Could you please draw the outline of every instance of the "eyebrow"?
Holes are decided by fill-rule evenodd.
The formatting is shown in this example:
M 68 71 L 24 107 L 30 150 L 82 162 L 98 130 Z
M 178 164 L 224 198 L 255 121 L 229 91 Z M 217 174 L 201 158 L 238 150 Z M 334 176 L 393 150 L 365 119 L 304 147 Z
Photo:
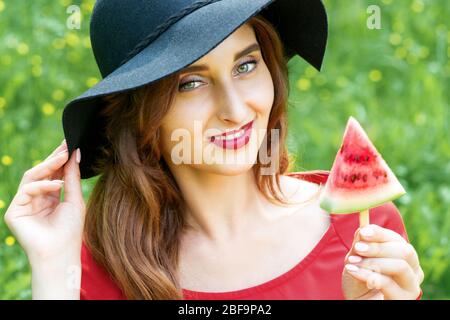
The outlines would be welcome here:
M 245 55 L 258 50 L 261 50 L 259 45 L 258 43 L 254 43 L 252 44 L 241 51 L 235 54 L 234 59 L 234 61 Z M 205 71 L 209 69 L 208 66 L 203 64 L 204 65 L 198 65 L 187 67 L 181 70 L 180 73 L 182 74 L 192 72 Z

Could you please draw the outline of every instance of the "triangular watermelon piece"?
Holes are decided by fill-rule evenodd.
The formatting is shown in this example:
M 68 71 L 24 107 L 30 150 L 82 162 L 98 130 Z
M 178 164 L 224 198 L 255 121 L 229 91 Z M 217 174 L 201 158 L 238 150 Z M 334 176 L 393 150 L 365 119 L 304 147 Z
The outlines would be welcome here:
M 392 171 L 376 149 L 361 126 L 356 119 L 350 117 L 347 123 L 342 144 L 337 154 L 328 178 L 319 200 L 321 208 L 331 213 L 353 213 L 362 211 L 382 204 L 395 199 L 406 193 L 406 192 Z

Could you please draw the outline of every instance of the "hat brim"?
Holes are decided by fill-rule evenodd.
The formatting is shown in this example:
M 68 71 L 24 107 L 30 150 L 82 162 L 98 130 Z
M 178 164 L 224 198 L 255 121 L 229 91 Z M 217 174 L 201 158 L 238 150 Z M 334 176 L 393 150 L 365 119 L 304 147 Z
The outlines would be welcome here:
M 275 25 L 286 48 L 288 59 L 297 53 L 315 67 L 320 70 L 326 44 L 327 34 L 327 23 L 325 10 L 321 1 L 315 0 L 292 1 L 288 0 L 253 0 L 249 1 L 237 0 L 227 0 L 212 3 L 198 9 L 183 18 L 174 24 L 142 51 L 108 75 L 93 87 L 86 91 L 81 95 L 68 103 L 63 112 L 63 128 L 70 155 L 74 149 L 80 148 L 82 155 L 80 166 L 81 179 L 86 179 L 98 174 L 91 169 L 91 165 L 97 157 L 99 151 L 99 147 L 105 143 L 105 139 L 102 134 L 103 128 L 96 117 L 100 107 L 100 97 L 114 93 L 119 93 L 144 86 L 180 70 L 198 60 L 212 50 L 237 29 L 252 17 L 260 12 Z M 304 22 L 298 20 L 304 11 Z M 298 28 L 298 32 L 293 32 L 290 28 Z M 299 48 L 296 44 L 307 43 Z M 210 32 L 212 23 L 214 31 Z

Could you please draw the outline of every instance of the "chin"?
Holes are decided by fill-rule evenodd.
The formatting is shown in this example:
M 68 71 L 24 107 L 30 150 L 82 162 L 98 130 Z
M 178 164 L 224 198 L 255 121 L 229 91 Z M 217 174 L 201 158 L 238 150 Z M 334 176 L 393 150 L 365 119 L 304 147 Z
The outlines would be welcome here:
M 254 164 L 250 164 L 246 163 L 248 164 L 221 164 L 205 165 L 201 165 L 201 170 L 204 171 L 218 175 L 229 176 L 234 176 L 241 175 L 248 172 L 250 170 L 251 170 Z
M 230 151 L 228 153 L 208 154 L 204 154 L 202 163 L 195 163 L 191 164 L 191 167 L 204 172 L 212 173 L 222 175 L 233 176 L 242 174 L 251 169 L 257 162 L 258 152 L 257 145 L 253 145 L 253 147 L 246 150 L 242 149 L 240 152 Z

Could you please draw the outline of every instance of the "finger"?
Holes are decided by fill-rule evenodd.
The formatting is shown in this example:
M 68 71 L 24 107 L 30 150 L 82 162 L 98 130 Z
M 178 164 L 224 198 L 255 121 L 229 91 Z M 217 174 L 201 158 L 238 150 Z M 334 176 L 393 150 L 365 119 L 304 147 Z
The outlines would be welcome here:
M 19 186 L 19 189 L 23 185 L 31 182 L 40 180 L 47 179 L 53 174 L 60 168 L 61 168 L 68 158 L 68 154 L 67 149 L 59 153 L 53 157 L 45 161 L 40 163 L 27 171 L 24 176 Z
M 346 268 L 350 275 L 361 281 L 365 282 L 368 289 L 373 289 L 380 290 L 383 294 L 385 299 L 389 300 L 392 299 L 411 299 L 413 295 L 399 287 L 399 285 L 389 276 L 384 275 L 374 271 L 363 268 L 359 268 L 353 265 L 350 271 L 346 264 Z
M 419 265 L 418 255 L 416 251 L 412 245 L 406 242 L 397 242 L 399 241 L 381 243 L 375 242 L 366 242 L 360 241 L 355 243 L 353 248 L 357 255 L 369 258 L 387 258 L 402 259 L 406 261 L 411 267 L 414 270 L 418 269 Z
M 47 157 L 44 161 L 48 159 L 49 159 L 57 154 L 62 151 L 66 149 L 67 149 L 67 144 L 65 138 L 58 147 Z
M 33 198 L 32 202 L 31 203 L 31 209 L 27 211 L 32 213 L 33 215 L 37 213 L 45 215 L 54 211 L 54 208 L 60 203 L 59 199 L 55 199 L 54 197 L 48 195 L 51 193 L 46 193 L 48 194 L 43 195 Z
M 364 227 L 360 229 L 359 236 L 364 240 L 372 242 L 386 242 L 395 241 L 406 242 L 406 240 L 399 234 L 390 229 L 384 228 L 375 224 L 371 224 Z
M 407 290 L 413 290 L 417 288 L 419 278 L 411 267 L 406 261 L 401 259 L 379 258 L 361 258 L 361 261 L 353 264 L 357 266 L 377 272 L 386 275 L 390 276 L 395 278 L 395 279 L 401 287 Z M 349 258 L 349 261 L 355 261 L 355 259 Z
M 67 144 L 66 139 L 63 139 L 61 143 L 44 161 L 56 156 L 59 153 L 65 150 L 67 150 Z M 63 167 L 61 167 L 48 177 L 49 180 L 59 180 L 63 179 Z M 58 190 L 51 193 L 49 194 L 53 197 L 59 201 L 60 195 L 60 190 Z
M 72 203 L 78 205 L 82 207 L 84 206 L 84 202 L 82 194 L 81 181 L 80 174 L 79 165 L 76 161 L 76 153 L 78 149 L 77 149 L 72 152 L 71 157 L 64 167 L 64 178 L 65 182 L 64 197 L 64 201 Z
M 38 181 L 27 183 L 20 188 L 13 201 L 15 205 L 24 206 L 30 203 L 34 197 L 48 193 L 60 189 L 64 183 L 63 181 L 59 180 L 52 180 L 54 181 L 46 180 Z
M 384 296 L 382 292 L 381 291 L 376 289 L 371 289 L 373 290 L 370 290 L 365 294 L 364 295 L 357 298 L 354 300 L 384 300 Z
M 361 240 L 361 236 L 360 236 L 359 232 L 361 228 L 358 228 L 355 232 L 353 236 L 353 241 L 350 249 L 345 257 L 345 261 L 347 261 L 348 257 L 352 255 L 356 255 L 357 254 L 354 249 L 354 247 L 355 243 Z

